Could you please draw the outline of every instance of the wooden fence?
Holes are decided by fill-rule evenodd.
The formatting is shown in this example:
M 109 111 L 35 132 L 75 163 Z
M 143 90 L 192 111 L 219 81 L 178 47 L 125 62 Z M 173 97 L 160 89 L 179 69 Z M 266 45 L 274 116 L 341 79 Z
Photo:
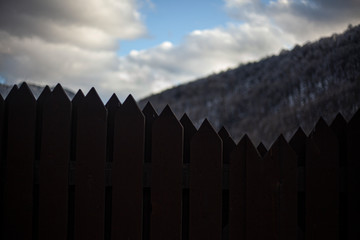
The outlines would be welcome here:
M 256 148 L 246 135 L 236 145 L 224 128 L 217 133 L 206 119 L 198 130 L 185 114 L 179 121 L 168 106 L 158 115 L 149 103 L 141 112 L 131 95 L 121 104 L 114 94 L 105 107 L 93 88 L 85 97 L 80 90 L 71 102 L 59 84 L 52 92 L 47 87 L 36 101 L 27 85 L 23 84 L 19 89 L 15 86 L 4 101 L 0 96 L 0 157 L 1 163 L 0 180 L 0 225 L 1 239 L 202 239 L 210 240 L 232 239 L 307 239 L 360 239 L 360 201 L 358 193 L 360 184 L 360 110 L 347 123 L 339 113 L 330 126 L 321 118 L 308 136 L 299 128 L 288 143 L 281 135 L 268 150 L 261 144 Z

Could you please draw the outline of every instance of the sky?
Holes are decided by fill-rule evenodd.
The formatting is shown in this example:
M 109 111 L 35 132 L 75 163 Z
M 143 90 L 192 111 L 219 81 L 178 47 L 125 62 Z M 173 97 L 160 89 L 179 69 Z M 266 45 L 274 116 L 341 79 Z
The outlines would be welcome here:
M 0 83 L 13 84 L 26 82 L 53 86 L 60 82 L 65 87 L 74 91 L 81 89 L 86 93 L 94 86 L 105 104 L 114 92 L 122 102 L 129 93 L 138 99 L 168 88 L 237 66 L 242 63 L 253 61 L 278 53 L 283 49 L 291 49 L 297 44 L 301 45 L 309 41 L 315 41 L 321 37 L 343 32 L 349 24 L 356 25 L 360 23 L 360 0 L 192 0 L 61 0 L 0 0 Z

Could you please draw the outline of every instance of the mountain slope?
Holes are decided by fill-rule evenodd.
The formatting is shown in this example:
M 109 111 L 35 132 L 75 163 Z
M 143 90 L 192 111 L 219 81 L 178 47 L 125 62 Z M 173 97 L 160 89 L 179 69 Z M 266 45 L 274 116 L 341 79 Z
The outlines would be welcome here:
M 283 51 L 277 56 L 268 57 L 260 61 L 246 64 L 233 69 L 173 88 L 141 100 L 139 104 L 143 107 L 149 100 L 158 112 L 168 103 L 179 118 L 185 111 L 197 126 L 207 117 L 217 130 L 225 126 L 236 141 L 246 132 L 257 145 L 261 140 L 267 147 L 282 133 L 287 137 L 291 136 L 300 125 L 308 133 L 321 115 L 330 124 L 339 111 L 348 120 L 360 106 L 360 26 L 350 27 L 342 34 L 320 39 L 316 42 L 294 47 L 291 51 Z

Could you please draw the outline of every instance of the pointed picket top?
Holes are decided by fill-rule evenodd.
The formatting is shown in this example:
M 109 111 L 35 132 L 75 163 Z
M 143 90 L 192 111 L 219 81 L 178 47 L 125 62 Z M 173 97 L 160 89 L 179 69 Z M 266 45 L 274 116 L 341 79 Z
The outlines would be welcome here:
M 183 126 L 185 130 L 185 131 L 189 131 L 189 132 L 191 136 L 195 134 L 197 130 L 196 128 L 186 113 L 184 113 L 180 120 L 180 121 Z
M 327 124 L 323 118 L 320 118 L 311 134 L 310 133 L 310 137 L 314 139 L 315 142 L 321 150 L 326 150 L 328 144 L 330 144 L 329 146 L 332 144 L 337 145 L 337 138 L 335 134 L 332 130 Z
M 9 105 L 11 103 L 17 104 L 21 102 L 21 106 L 23 104 L 27 104 L 36 103 L 36 100 L 30 89 L 26 83 L 23 83 L 19 89 L 18 89 L 14 86 L 6 99 L 6 101 Z
M 147 120 L 148 119 L 155 119 L 159 116 L 158 115 L 156 111 L 150 102 L 147 102 L 146 106 L 144 107 L 142 111 L 143 113 Z
M 49 86 L 47 85 L 46 85 L 39 96 L 38 99 L 44 97 L 48 96 L 51 92 L 51 90 Z
M 5 100 L 6 101 L 8 101 L 17 94 L 18 90 L 19 90 L 17 85 L 14 85 L 8 94 Z
M 181 125 L 182 124 L 184 131 L 184 151 L 183 162 L 185 163 L 189 163 L 190 161 L 190 142 L 192 138 L 197 131 L 197 130 L 190 119 L 187 115 L 188 114 L 184 113 L 180 120 Z
M 333 131 L 338 137 L 343 136 L 345 136 L 344 135 L 346 131 L 347 123 L 345 119 L 341 114 L 342 113 L 338 113 L 332 123 L 331 123 L 330 127 Z
M 117 108 L 121 106 L 121 104 L 118 98 L 114 92 L 108 101 L 105 105 L 105 106 L 108 110 L 112 110 Z
M 260 157 L 259 153 L 255 147 L 251 140 L 247 134 L 245 134 L 240 140 L 236 146 L 235 150 L 233 150 L 235 151 L 233 152 L 238 151 L 243 148 L 249 148 L 253 149 L 253 151 L 257 153 L 258 156 Z
M 236 146 L 236 144 L 228 132 L 225 128 L 226 127 L 222 127 L 219 131 L 218 134 L 222 140 L 223 142 L 223 162 L 225 163 L 229 163 L 230 158 L 230 154 L 234 149 Z
M 211 124 L 207 119 L 205 119 L 198 130 L 193 137 L 191 142 L 192 142 L 196 139 L 206 139 L 210 142 L 212 140 L 218 141 L 222 143 L 222 139 L 221 138 L 217 133 Z
M 136 101 L 130 93 L 128 96 L 123 103 L 123 105 L 122 103 L 123 108 L 127 108 L 136 109 L 136 111 L 140 111 L 141 112 L 140 108 L 139 108 L 137 103 Z
M 70 100 L 68 96 L 65 91 L 60 84 L 57 84 L 51 93 L 50 97 L 53 99 L 58 99 L 60 101 L 64 101 L 69 102 Z
M 131 94 L 125 99 L 125 100 L 121 106 L 120 107 L 120 111 L 125 114 L 128 114 L 136 116 L 142 118 L 144 118 L 144 115 L 138 106 L 137 102 L 136 101 Z
M 218 135 L 222 138 L 223 142 L 225 140 L 229 142 L 227 143 L 234 147 L 236 146 L 236 144 L 232 138 L 229 133 L 226 129 L 227 128 L 223 127 L 219 130 Z
M 201 125 L 198 131 L 198 133 L 207 132 L 213 134 L 214 136 L 216 135 L 219 139 L 220 137 L 217 133 L 212 125 L 208 120 L 207 118 L 206 118 Z
M 51 94 L 51 90 L 49 86 L 47 85 L 46 85 L 37 99 L 37 101 L 38 105 L 43 104 L 43 103 L 47 97 Z
M 266 152 L 267 154 L 267 149 L 261 141 L 257 147 L 257 150 L 262 157 L 265 156 Z
M 307 137 L 305 133 L 301 127 L 299 127 L 291 139 L 290 138 L 289 144 L 294 148 L 295 145 L 299 142 L 305 142 L 305 141 Z
M 223 125 L 219 131 L 218 130 L 218 135 L 223 139 L 231 136 L 230 135 L 229 133 Z
M 85 97 L 82 91 L 83 90 L 78 90 L 78 92 L 77 92 L 72 100 L 72 104 L 75 105 L 76 105 L 80 102 L 84 100 Z
M 166 105 L 162 112 L 160 114 L 157 120 L 156 121 L 161 119 L 161 121 L 173 122 L 182 126 L 171 109 L 169 105 Z
M 95 88 L 93 86 L 86 95 L 85 98 L 88 102 L 95 104 L 98 104 L 103 106 L 104 107 L 105 107 Z
M 296 154 L 294 150 L 292 148 L 288 143 L 282 133 L 275 141 L 268 151 L 266 155 L 265 154 L 265 158 L 272 157 L 274 153 L 274 152 L 281 151 L 284 149 L 285 149 L 289 152 L 294 155 L 295 159 L 296 158 Z
M 325 129 L 329 128 L 328 124 L 326 122 L 323 118 L 324 117 L 320 117 L 315 126 L 312 132 L 311 131 L 311 135 L 315 135 L 319 133 L 318 132 L 324 131 Z
M 17 96 L 20 96 L 24 98 L 24 99 L 28 99 L 29 100 L 34 101 L 36 100 L 32 92 L 26 82 L 23 82 L 20 87 L 17 93 Z
M 284 134 L 280 134 L 279 137 L 278 137 L 270 148 L 271 149 L 276 145 L 288 145 L 288 144 L 284 136 L 282 135 Z
M 347 123 L 345 119 L 341 113 L 338 113 L 333 121 L 330 125 L 332 126 L 333 125 L 338 125 L 338 124 L 342 125 L 346 125 L 346 123 Z

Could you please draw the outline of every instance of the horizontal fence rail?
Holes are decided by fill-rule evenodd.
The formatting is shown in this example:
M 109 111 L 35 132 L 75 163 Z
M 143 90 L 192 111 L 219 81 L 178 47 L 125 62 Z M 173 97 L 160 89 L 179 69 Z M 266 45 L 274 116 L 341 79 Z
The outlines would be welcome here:
M 80 90 L 71 101 L 59 84 L 52 91 L 47 86 L 37 100 L 25 84 L 14 86 L 6 99 L 0 98 L 0 239 L 205 239 L 209 240 L 262 239 L 286 240 L 335 239 L 360 239 L 359 197 L 360 179 L 360 110 L 347 122 L 339 113 L 329 126 L 321 117 L 310 134 L 306 134 L 300 127 L 288 142 L 281 134 L 268 150 L 262 143 L 255 147 L 247 134 L 236 144 L 224 127 L 216 131 L 206 119 L 197 130 L 186 113 L 178 120 L 168 105 L 159 115 L 149 103 L 141 111 L 131 94 L 122 104 L 114 94 L 105 106 L 93 88 L 85 96 Z

